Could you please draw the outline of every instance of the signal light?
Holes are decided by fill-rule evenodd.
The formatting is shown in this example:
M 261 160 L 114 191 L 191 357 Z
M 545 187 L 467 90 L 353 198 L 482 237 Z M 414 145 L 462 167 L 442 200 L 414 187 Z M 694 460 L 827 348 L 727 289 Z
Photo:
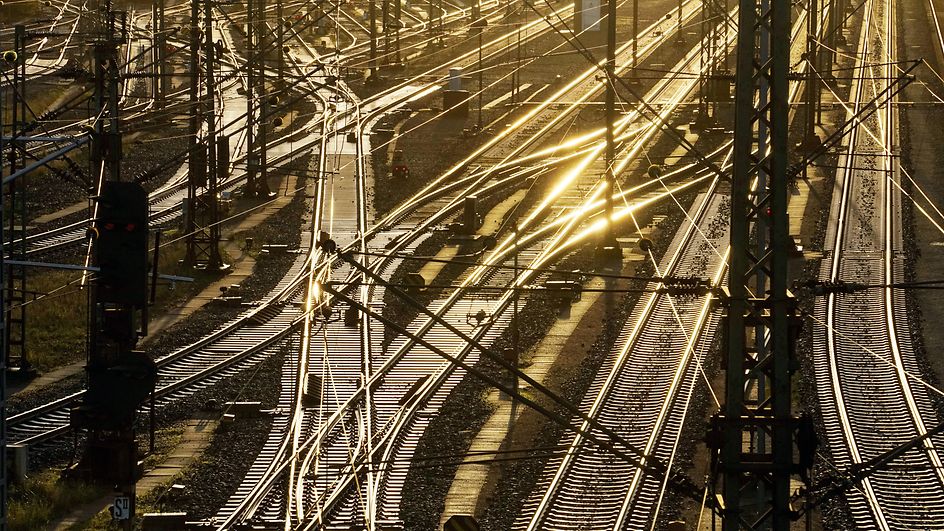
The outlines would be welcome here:
M 98 216 L 92 229 L 100 235 L 95 241 L 96 264 L 99 268 L 97 283 L 99 302 L 121 304 L 143 307 L 147 301 L 147 295 L 148 205 L 147 193 L 138 183 L 109 181 L 104 184 L 99 201 Z

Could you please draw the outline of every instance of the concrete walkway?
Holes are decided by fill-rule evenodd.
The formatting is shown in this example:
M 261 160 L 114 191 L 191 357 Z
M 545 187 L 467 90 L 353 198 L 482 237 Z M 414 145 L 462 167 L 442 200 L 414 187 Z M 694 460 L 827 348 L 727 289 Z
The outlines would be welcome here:
M 469 450 L 470 455 L 458 469 L 445 501 L 445 509 L 440 521 L 442 525 L 449 517 L 456 514 L 466 514 L 478 516 L 487 504 L 489 478 L 493 463 L 474 463 L 487 459 L 495 452 L 506 450 L 504 442 L 515 421 L 522 411 L 521 407 L 501 397 L 499 390 L 490 390 L 487 400 L 495 409 L 474 439 Z M 521 358 L 529 364 L 522 372 L 539 382 L 543 383 L 566 345 L 590 308 L 600 300 L 602 294 L 598 292 L 585 293 L 571 308 L 571 319 L 558 319 L 540 342 Z M 598 277 L 586 284 L 586 288 L 601 289 L 605 287 L 605 282 Z M 534 391 L 530 386 L 522 386 L 521 391 L 528 394 Z
M 88 209 L 88 201 L 82 201 L 61 209 L 57 211 L 40 216 L 31 221 L 33 224 L 38 225 L 44 224 L 76 213 Z
M 220 288 L 242 283 L 253 271 L 257 261 L 234 241 L 228 239 L 221 248 L 232 260 L 230 268 L 225 276 L 207 286 L 203 290 L 180 305 L 169 310 L 149 323 L 149 335 L 141 344 L 145 344 L 157 336 L 159 332 L 186 318 L 221 294 Z M 227 232 L 234 234 L 249 230 L 258 225 L 286 206 L 293 200 L 293 196 L 284 194 L 276 197 L 274 201 L 242 218 L 240 222 Z M 295 190 L 298 183 L 298 177 L 293 175 L 288 178 L 288 184 L 279 185 L 290 191 Z

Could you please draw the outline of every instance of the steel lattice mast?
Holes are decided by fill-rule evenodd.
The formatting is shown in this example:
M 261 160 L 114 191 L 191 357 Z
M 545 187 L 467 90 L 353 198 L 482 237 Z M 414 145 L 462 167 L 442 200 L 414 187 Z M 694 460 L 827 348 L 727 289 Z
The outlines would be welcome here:
M 726 321 L 726 374 L 725 403 L 713 429 L 719 434 L 722 515 L 724 530 L 763 528 L 788 531 L 792 517 L 790 506 L 790 479 L 794 469 L 793 435 L 796 423 L 791 410 L 791 376 L 793 369 L 794 301 L 787 288 L 787 270 L 791 244 L 787 214 L 788 182 L 788 85 L 791 7 L 790 0 L 740 0 L 738 19 L 739 30 L 736 55 L 734 149 L 731 199 L 729 277 Z

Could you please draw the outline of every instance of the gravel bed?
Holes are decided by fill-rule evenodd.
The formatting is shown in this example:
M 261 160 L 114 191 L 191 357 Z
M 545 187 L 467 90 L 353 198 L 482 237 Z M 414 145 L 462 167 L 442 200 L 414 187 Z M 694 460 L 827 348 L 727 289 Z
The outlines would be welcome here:
M 204 519 L 213 516 L 239 485 L 269 435 L 272 417 L 264 416 L 257 418 L 238 419 L 231 425 L 222 425 L 215 431 L 210 444 L 196 462 L 173 481 L 186 487 L 181 491 L 174 490 L 163 493 L 163 502 L 174 510 L 187 512 L 192 519 Z M 279 354 L 272 356 L 251 370 L 245 371 L 221 384 L 180 403 L 180 407 L 164 412 L 164 420 L 179 416 L 183 418 L 205 405 L 212 399 L 221 404 L 227 401 L 249 400 L 262 402 L 263 409 L 273 408 L 277 405 L 281 386 L 281 370 L 284 354 L 290 346 L 286 346 Z
M 410 167 L 410 176 L 404 180 L 391 178 L 386 161 L 386 148 L 373 150 L 371 156 L 375 182 L 374 190 L 384 193 L 373 193 L 373 205 L 379 217 L 385 214 L 442 174 L 456 162 L 479 145 L 481 139 L 463 136 L 464 121 L 453 119 L 434 119 L 438 111 L 426 110 L 418 112 L 403 124 L 395 148 L 403 151 L 405 163 Z M 380 146 L 387 142 L 389 135 L 372 135 L 370 144 Z M 391 118 L 391 122 L 383 122 L 380 128 L 392 128 L 397 117 L 403 118 L 398 114 Z
M 430 423 L 419 442 L 413 462 L 422 463 L 422 468 L 411 468 L 404 485 L 404 498 L 412 501 L 400 508 L 406 530 L 433 530 L 438 528 L 440 516 L 445 508 L 445 500 L 459 464 L 455 458 L 441 457 L 461 455 L 467 451 L 478 431 L 495 409 L 486 399 L 490 386 L 475 376 L 466 375 L 451 393 L 436 417 Z M 519 315 L 520 328 L 519 345 L 523 353 L 538 343 L 553 324 L 557 314 L 557 299 L 549 294 L 537 292 L 523 297 Z M 487 348 L 498 353 L 513 344 L 513 329 L 511 325 Z M 505 370 L 489 358 L 484 358 L 476 367 L 492 377 L 501 377 Z
M 705 450 L 705 437 L 707 425 L 706 421 L 718 408 L 710 394 L 704 379 L 699 378 L 693 391 L 689 408 L 680 435 L 673 467 L 673 471 L 687 471 L 692 482 L 697 485 L 703 484 L 706 469 L 705 462 L 699 460 L 699 451 Z M 666 490 L 666 494 L 655 529 L 665 529 L 672 520 L 683 520 L 686 513 L 693 505 L 692 499 L 683 493 L 679 493 L 670 485 Z M 713 382 L 717 380 L 725 353 L 721 334 L 715 334 L 702 364 L 706 377 Z
M 166 164 L 167 168 L 142 183 L 147 191 L 152 191 L 172 177 L 180 164 L 170 163 L 188 148 L 186 138 L 176 137 L 155 139 L 142 137 L 141 133 L 127 133 L 121 168 L 122 175 L 128 178 L 138 178 L 145 175 L 154 168 Z M 70 182 L 54 172 L 45 171 L 27 179 L 27 207 L 31 217 L 47 214 L 86 200 L 88 196 L 88 189 L 83 185 Z M 83 210 L 60 218 L 43 225 L 46 230 L 87 219 L 87 211 Z M 89 171 L 89 165 L 87 152 L 81 149 L 69 155 L 75 166 L 87 178 Z M 162 130 L 174 130 L 167 119 L 157 122 Z M 62 171 L 70 174 L 75 173 L 64 164 L 60 164 Z M 153 149 L 159 143 L 161 149 Z M 129 142 L 127 138 L 135 138 Z
M 813 352 L 814 322 L 806 320 L 796 343 L 796 354 L 800 367 L 795 380 L 800 401 L 799 407 L 811 413 L 816 423 L 816 431 L 820 441 L 826 441 L 826 433 L 822 421 L 813 362 Z M 844 530 L 851 530 L 855 528 L 845 497 L 840 495 L 825 502 L 819 509 L 823 526 L 827 529 Z M 817 459 L 813 469 L 813 478 L 820 478 L 833 473 L 833 469 L 827 464 L 833 460 L 829 447 L 823 443 L 819 449 L 822 459 Z M 811 248 L 821 250 L 828 222 L 828 205 L 822 215 L 817 217 L 816 237 Z M 800 290 L 797 294 L 798 310 L 803 315 L 809 315 L 814 311 L 815 299 L 808 292 Z M 805 266 L 799 282 L 818 279 L 821 266 L 821 259 L 809 260 Z M 831 172 L 823 186 L 827 194 L 831 190 L 834 176 Z
M 389 289 L 384 291 L 382 316 L 392 320 L 397 326 L 405 328 L 418 316 L 420 311 Z M 448 233 L 437 231 L 426 238 L 418 245 L 412 255 L 417 256 L 433 256 L 441 249 L 448 239 Z M 407 274 L 414 273 L 420 270 L 425 263 L 417 260 L 402 260 L 390 277 L 390 284 L 402 285 Z M 436 300 L 442 290 L 425 289 L 412 295 L 413 299 L 425 306 Z M 441 283 L 450 282 L 456 278 L 465 267 L 449 265 L 442 270 L 436 282 Z M 382 346 L 385 350 L 399 334 L 393 327 L 385 326 Z
M 486 509 L 480 521 L 484 529 L 509 529 L 543 473 L 547 462 L 546 458 L 513 461 L 506 467 L 493 495 L 492 502 Z M 580 404 L 587 389 L 595 377 L 597 371 L 612 347 L 619 332 L 639 298 L 639 293 L 626 293 L 618 302 L 612 322 L 589 348 L 586 357 L 561 389 L 560 394 L 571 403 Z M 654 212 L 667 215 L 658 232 L 652 236 L 658 260 L 685 217 L 674 205 L 662 205 Z M 565 428 L 551 422 L 545 422 L 538 432 L 534 434 L 531 446 L 535 448 L 552 447 L 558 444 L 565 433 Z M 645 277 L 653 275 L 654 271 L 650 262 L 642 262 L 636 267 L 635 275 Z M 692 194 L 679 197 L 680 204 L 687 205 L 695 198 Z M 633 281 L 629 283 L 629 288 L 642 288 L 646 284 L 641 281 Z M 562 408 L 556 408 L 558 413 L 570 417 Z
M 231 377 L 206 388 L 198 390 L 188 397 L 179 399 L 155 412 L 156 428 L 160 429 L 191 418 L 194 412 L 202 410 L 212 401 L 219 403 L 241 399 L 245 400 L 247 396 L 252 396 L 251 400 L 268 400 L 269 387 L 265 383 L 269 377 L 265 375 L 261 381 L 252 376 L 257 373 L 263 375 L 273 372 L 278 380 L 282 355 L 272 356 L 260 363 Z M 73 448 L 73 441 L 66 438 L 61 438 L 45 444 L 30 454 L 30 470 L 36 470 L 48 467 L 62 467 L 67 466 L 80 456 L 84 441 L 84 433 L 77 438 L 78 446 Z M 139 447 L 146 450 L 148 441 L 147 434 L 149 429 L 147 407 L 138 412 L 136 423 Z M 252 383 L 252 395 L 245 395 L 251 379 Z M 247 456 L 246 460 L 236 459 L 232 461 L 246 461 L 246 467 L 252 458 Z M 79 448 L 79 453 L 74 453 L 75 448 Z M 252 457 L 256 454 L 245 454 Z M 278 387 L 275 392 L 277 399 Z M 267 427 L 263 432 L 268 433 Z
M 407 303 L 388 289 L 384 294 L 384 315 L 403 327 L 407 326 L 420 313 L 415 307 Z M 434 256 L 446 243 L 452 233 L 442 231 L 435 231 L 420 244 L 412 254 L 414 256 Z M 448 263 L 440 272 L 436 279 L 426 279 L 428 283 L 432 280 L 438 285 L 448 285 L 461 277 L 468 266 Z M 403 260 L 390 277 L 391 284 L 402 284 L 406 275 L 420 270 L 425 263 L 418 260 Z M 551 181 L 544 179 L 532 188 L 519 205 L 518 213 L 527 212 L 530 205 L 537 201 L 542 190 Z M 426 289 L 412 297 L 425 306 L 443 296 L 445 289 Z M 487 197 L 479 197 L 478 208 L 480 213 L 488 212 L 504 199 L 500 194 L 493 194 Z M 386 327 L 383 345 L 387 347 L 398 334 L 393 330 Z M 459 255 L 479 251 L 477 244 L 471 244 L 467 250 L 465 245 L 459 249 Z
M 433 419 L 420 441 L 415 461 L 424 463 L 424 467 L 412 469 L 407 478 L 404 495 L 412 503 L 400 509 L 407 529 L 426 530 L 436 529 L 445 504 L 445 499 L 459 464 L 456 460 L 440 457 L 465 454 L 478 430 L 491 413 L 491 406 L 485 401 L 489 386 L 468 374 L 450 395 L 439 414 Z M 527 459 L 508 463 L 480 523 L 484 529 L 508 529 L 543 471 L 546 459 Z M 580 368 L 565 381 L 559 393 L 570 401 L 578 403 L 611 345 L 639 294 L 631 293 L 621 298 L 611 327 L 595 341 Z M 555 321 L 557 303 L 542 294 L 530 294 L 521 312 L 521 348 L 525 351 L 542 339 Z M 557 445 L 564 429 L 550 422 L 544 422 L 538 433 L 533 434 L 532 447 L 544 447 Z M 585 249 L 565 260 L 560 268 L 592 270 L 592 249 Z M 659 232 L 671 235 L 683 218 L 682 213 L 672 214 L 663 222 L 668 229 Z M 493 376 L 500 376 L 502 371 L 498 365 L 486 359 L 477 366 Z M 497 350 L 511 342 L 511 331 L 509 327 L 490 348 Z M 642 262 L 635 272 L 641 276 L 652 275 L 651 265 Z M 684 197 L 681 201 L 690 201 L 692 197 Z M 557 411 L 567 416 L 561 408 Z

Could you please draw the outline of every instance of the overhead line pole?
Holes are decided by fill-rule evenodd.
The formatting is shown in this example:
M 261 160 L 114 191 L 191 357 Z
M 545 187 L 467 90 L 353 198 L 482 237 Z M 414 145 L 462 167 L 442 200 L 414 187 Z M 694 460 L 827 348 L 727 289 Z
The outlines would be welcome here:
M 187 234 L 185 264 L 190 267 L 197 265 L 200 253 L 195 235 L 199 196 L 198 191 L 205 183 L 207 169 L 206 146 L 201 145 L 199 139 L 201 128 L 202 101 L 200 97 L 200 73 L 201 67 L 200 52 L 201 44 L 199 22 L 201 14 L 199 0 L 191 0 L 191 15 L 189 77 L 190 86 L 188 91 L 190 106 L 188 146 L 188 189 L 186 209 L 184 220 L 184 229 Z
M 394 18 L 396 23 L 394 41 L 395 41 L 396 61 L 399 64 L 402 60 L 401 56 L 400 37 L 400 31 L 402 23 L 401 18 L 401 0 L 394 0 Z
M 639 6 L 639 0 L 633 0 L 633 22 L 632 33 L 633 37 L 632 44 L 632 78 L 637 80 L 637 74 L 636 69 L 638 65 L 638 38 L 637 40 L 638 32 Z M 615 27 L 616 22 L 615 9 L 613 13 L 612 23 Z
M 153 76 L 151 80 L 151 94 L 152 100 L 156 103 L 159 99 L 160 67 L 160 53 L 158 23 L 158 0 L 152 0 L 151 9 L 151 20 L 150 24 L 151 36 L 151 48 L 150 52 L 151 62 L 151 72 Z
M 817 41 L 819 33 L 819 12 L 817 0 L 808 0 L 807 41 L 807 54 L 808 70 L 806 82 L 806 130 L 804 142 L 806 148 L 815 148 L 819 141 L 816 131 L 817 116 L 819 107 L 818 102 L 819 88 L 818 77 L 819 73 L 818 48 Z
M 218 180 L 221 171 L 220 164 L 226 164 L 217 156 L 218 148 L 225 147 L 228 151 L 228 145 L 219 142 L 217 135 L 217 121 L 215 101 L 216 91 L 215 75 L 217 47 L 213 37 L 213 27 L 212 0 L 205 0 L 205 46 L 206 64 L 205 68 L 206 92 L 206 110 L 205 115 L 207 130 L 206 148 L 208 165 L 206 174 L 205 189 L 199 205 L 201 216 L 200 238 L 203 238 L 200 261 L 208 269 L 218 269 L 224 266 L 219 250 L 220 238 L 219 215 Z M 228 159 L 228 152 L 224 154 Z
M 597 268 L 606 271 L 620 271 L 622 267 L 622 254 L 616 238 L 613 220 L 614 198 L 616 187 L 615 162 L 615 124 L 617 117 L 615 102 L 616 98 L 616 19 L 617 0 L 607 0 L 606 26 L 607 36 L 605 70 L 605 118 L 606 122 L 605 135 L 605 197 L 604 214 L 606 222 L 596 253 Z M 613 330 L 615 313 L 615 297 L 609 290 L 605 296 L 605 320 L 607 335 Z
M 157 0 L 157 21 L 158 27 L 157 40 L 158 54 L 157 52 L 158 64 L 157 68 L 158 74 L 158 88 L 157 105 L 158 109 L 164 109 L 168 85 L 166 61 L 167 61 L 167 46 L 165 16 L 165 0 Z
M 257 137 L 259 150 L 258 157 L 258 178 L 255 193 L 256 197 L 268 197 L 270 193 L 268 182 L 267 145 L 267 132 L 269 116 L 269 98 L 266 86 L 267 73 L 266 68 L 266 41 L 265 21 L 266 17 L 265 5 L 267 0 L 257 0 L 257 14 L 256 21 L 258 28 L 256 32 L 257 40 L 257 47 L 256 51 L 258 74 L 256 78 L 257 88 L 257 94 L 259 98 L 259 117 L 257 123 Z
M 255 196 L 257 185 L 257 162 L 255 152 L 255 137 L 254 133 L 255 111 L 254 100 L 256 63 L 259 59 L 257 55 L 257 48 L 255 42 L 255 0 L 247 0 L 246 47 L 248 54 L 248 62 L 246 70 L 246 83 L 245 87 L 246 99 L 246 140 L 247 162 L 247 174 L 246 195 Z
M 3 355 L 7 370 L 15 369 L 22 371 L 30 371 L 30 366 L 26 350 L 26 308 L 25 303 L 26 279 L 26 269 L 21 266 L 8 266 L 6 272 L 6 296 L 2 310 L 5 314 L 5 339 Z M 26 46 L 27 34 L 25 26 L 18 25 L 14 27 L 14 46 L 13 77 L 11 102 L 11 140 L 8 152 L 2 155 L 8 157 L 10 176 L 17 172 L 20 157 L 17 138 L 28 123 L 28 110 L 26 104 Z M 26 248 L 26 186 L 21 178 L 8 183 L 7 191 L 10 207 L 7 238 L 13 243 L 8 252 L 14 258 L 25 258 Z M 26 144 L 21 144 L 24 151 Z
M 370 38 L 369 57 L 369 61 L 368 80 L 372 80 L 376 77 L 377 61 L 377 43 L 376 20 L 376 0 L 369 0 L 369 34 Z
M 0 531 L 5 531 L 7 527 L 8 503 L 8 492 L 7 487 L 9 482 L 7 460 L 7 388 L 6 373 L 8 366 L 7 357 L 6 304 L 6 294 L 3 288 L 6 274 L 4 261 L 6 236 L 2 220 L 4 213 L 4 202 L 0 195 Z M 4 116 L 5 112 L 4 99 L 4 87 L 0 84 L 0 177 L 3 177 L 3 165 L 2 157 L 6 155 L 4 139 Z M 6 64 L 11 56 L 4 52 L 3 60 Z M 11 127 L 10 138 L 15 136 L 15 128 Z
M 789 148 L 788 141 L 789 98 L 788 87 L 790 31 L 790 0 L 740 0 L 736 57 L 733 170 L 731 192 L 729 280 L 725 299 L 725 400 L 720 414 L 712 419 L 713 450 L 720 452 L 716 477 L 722 477 L 720 500 L 723 530 L 758 529 L 789 531 L 791 522 L 790 481 L 795 468 L 793 439 L 798 420 L 792 414 L 791 376 L 793 371 L 793 342 L 797 325 L 794 300 L 788 289 L 788 261 L 791 243 L 787 213 Z M 761 179 L 769 179 L 767 187 Z
M 615 155 L 615 124 L 616 120 L 615 99 L 615 83 L 616 61 L 615 57 L 616 45 L 616 10 L 617 0 L 607 0 L 607 42 L 605 72 L 606 80 L 605 103 L 605 118 L 606 122 L 605 137 L 605 156 L 606 200 L 605 204 L 606 232 L 605 237 L 607 245 L 615 239 L 612 218 L 614 207 L 613 196 L 615 189 L 614 163 Z
M 277 24 L 277 31 L 276 31 L 278 43 L 277 50 L 277 73 L 280 84 L 284 83 L 285 73 L 285 55 L 286 51 L 285 36 L 285 23 L 283 9 L 283 0 L 277 0 L 276 12 Z
M 381 25 L 383 36 L 383 58 L 389 58 L 390 50 L 389 18 L 390 16 L 390 0 L 382 0 L 381 11 L 381 18 L 382 22 Z

